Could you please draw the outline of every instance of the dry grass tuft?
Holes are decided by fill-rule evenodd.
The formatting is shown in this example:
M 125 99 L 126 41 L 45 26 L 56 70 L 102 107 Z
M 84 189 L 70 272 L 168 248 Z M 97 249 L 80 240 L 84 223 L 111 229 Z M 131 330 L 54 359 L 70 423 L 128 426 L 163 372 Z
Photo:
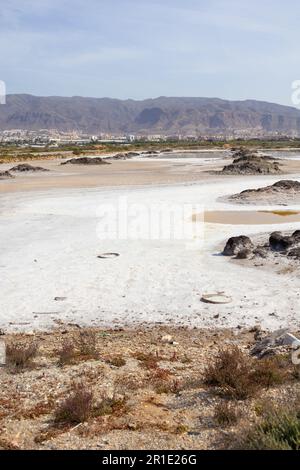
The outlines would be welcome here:
M 62 367 L 63 366 L 71 364 L 75 361 L 77 354 L 76 348 L 71 340 L 67 340 L 69 341 L 64 341 L 61 348 L 57 352 L 59 358 L 58 361 L 58 365 Z
M 85 388 L 83 384 L 74 385 L 73 391 L 71 393 L 58 407 L 55 412 L 55 423 L 76 424 L 82 423 L 86 421 L 92 415 L 93 393 L 89 389 Z
M 78 342 L 80 355 L 84 357 L 85 358 L 98 359 L 99 355 L 97 351 L 97 332 L 88 330 L 84 330 L 79 333 L 79 338 Z
M 212 364 L 207 367 L 204 374 L 204 380 L 207 385 L 218 387 L 220 394 L 228 398 L 234 398 L 239 400 L 243 400 L 255 396 L 258 390 L 264 387 L 269 387 L 283 383 L 288 379 L 288 374 L 286 370 L 286 366 L 280 358 L 272 357 L 267 359 L 257 360 L 251 358 L 236 347 L 225 350 L 220 350 L 218 355 Z
M 27 344 L 19 342 L 21 343 L 12 343 L 7 345 L 6 352 L 6 357 L 7 365 L 17 371 L 19 371 L 32 366 L 32 360 L 37 356 L 38 347 L 36 343 Z
M 161 359 L 158 353 L 154 355 L 153 353 L 149 353 L 137 352 L 134 356 L 137 360 L 141 362 L 142 366 L 147 369 L 154 369 L 158 368 L 158 363 Z
M 214 412 L 214 419 L 217 424 L 222 427 L 229 426 L 233 425 L 237 423 L 239 419 L 239 415 L 237 411 L 233 405 L 228 403 L 229 402 L 222 402 L 216 406 Z
M 119 356 L 114 356 L 107 359 L 107 363 L 113 366 L 118 367 L 122 367 L 126 365 L 126 361 L 125 360 L 122 356 L 118 355 Z

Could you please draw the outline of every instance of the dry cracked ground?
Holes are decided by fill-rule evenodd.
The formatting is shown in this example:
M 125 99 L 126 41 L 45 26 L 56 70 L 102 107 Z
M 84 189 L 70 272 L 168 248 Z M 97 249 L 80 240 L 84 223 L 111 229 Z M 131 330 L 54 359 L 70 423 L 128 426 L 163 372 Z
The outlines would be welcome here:
M 266 335 L 258 327 L 248 330 L 205 330 L 180 328 L 152 327 L 138 330 L 116 330 L 82 329 L 76 326 L 61 325 L 56 331 L 41 333 L 2 335 L 7 347 L 7 364 L 0 368 L 0 449 L 207 449 L 240 448 L 297 448 L 300 444 L 299 366 L 292 365 L 290 348 L 280 347 L 268 352 L 259 359 L 250 355 L 251 348 Z M 282 421 L 286 427 L 286 436 L 278 435 L 277 430 L 282 428 Z

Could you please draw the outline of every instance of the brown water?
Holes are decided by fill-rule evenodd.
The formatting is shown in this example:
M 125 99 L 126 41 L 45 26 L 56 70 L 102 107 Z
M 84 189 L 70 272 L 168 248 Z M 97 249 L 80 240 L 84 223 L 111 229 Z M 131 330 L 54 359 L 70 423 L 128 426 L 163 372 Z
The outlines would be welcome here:
M 286 211 L 208 211 L 204 213 L 204 222 L 209 223 L 237 225 L 253 225 L 276 224 L 282 224 L 294 222 L 300 222 L 300 212 L 284 210 Z M 193 221 L 203 220 L 203 215 L 199 214 L 194 214 Z

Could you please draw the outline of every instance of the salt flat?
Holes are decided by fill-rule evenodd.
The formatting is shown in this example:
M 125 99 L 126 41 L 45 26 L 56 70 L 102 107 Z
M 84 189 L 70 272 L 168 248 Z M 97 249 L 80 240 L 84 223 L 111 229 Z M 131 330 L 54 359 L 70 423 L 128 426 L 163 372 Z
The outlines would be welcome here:
M 105 204 L 116 204 L 120 197 L 126 197 L 129 204 L 201 204 L 207 210 L 238 210 L 235 205 L 217 201 L 218 197 L 273 183 L 279 179 L 275 177 L 219 178 L 214 177 L 196 182 L 160 186 L 83 188 L 61 188 L 23 192 L 8 192 L 0 194 L 1 253 L 0 264 L 1 286 L 0 327 L 13 331 L 24 331 L 51 328 L 61 322 L 106 326 L 130 326 L 159 322 L 201 327 L 231 327 L 261 324 L 264 328 L 275 329 L 285 326 L 299 328 L 300 322 L 299 310 L 300 302 L 299 280 L 293 273 L 281 275 L 231 263 L 228 259 L 218 255 L 227 238 L 234 235 L 259 233 L 263 231 L 300 229 L 300 223 L 274 225 L 233 225 L 205 224 L 203 247 L 189 247 L 184 240 L 102 240 L 99 234 L 102 230 L 99 210 Z M 230 304 L 221 306 L 204 304 L 200 300 L 203 293 L 224 291 L 234 299 Z M 98 254 L 115 251 L 121 255 L 113 259 L 98 259 Z M 247 210 L 260 209 L 260 207 L 248 205 Z M 66 300 L 54 300 L 57 296 Z M 289 206 L 297 211 L 300 207 Z

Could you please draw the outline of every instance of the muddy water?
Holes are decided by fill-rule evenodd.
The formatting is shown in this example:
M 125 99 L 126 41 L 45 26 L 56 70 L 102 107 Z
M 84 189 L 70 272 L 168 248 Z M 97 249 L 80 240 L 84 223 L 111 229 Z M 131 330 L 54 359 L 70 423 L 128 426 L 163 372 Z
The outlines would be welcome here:
M 300 222 L 300 212 L 292 211 L 208 211 L 204 213 L 204 222 L 209 223 L 236 225 L 254 225 L 277 224 L 281 224 L 295 222 Z M 203 214 L 196 214 L 192 217 L 194 221 L 203 220 Z

